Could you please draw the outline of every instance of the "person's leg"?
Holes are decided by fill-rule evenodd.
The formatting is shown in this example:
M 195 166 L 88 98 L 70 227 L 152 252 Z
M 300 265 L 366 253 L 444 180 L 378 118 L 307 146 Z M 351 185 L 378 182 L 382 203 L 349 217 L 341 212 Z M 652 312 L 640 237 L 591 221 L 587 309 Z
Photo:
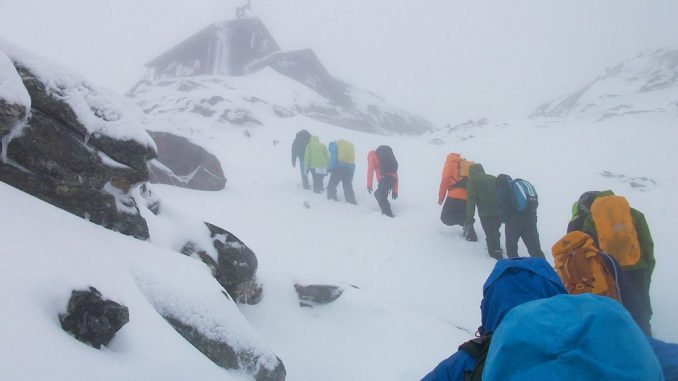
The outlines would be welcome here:
M 647 269 L 638 269 L 636 270 L 625 270 L 624 273 L 629 282 L 631 283 L 643 307 L 649 312 L 650 316 L 652 315 L 652 311 L 650 295 L 650 287 L 651 283 L 649 274 Z
M 488 252 L 490 256 L 496 259 L 502 259 L 502 253 L 500 241 L 500 237 L 501 237 L 499 229 L 501 225 L 500 217 L 496 216 L 488 216 L 486 217 L 480 217 L 481 225 L 485 233 Z
M 518 241 L 520 237 L 519 226 L 519 222 L 515 215 L 510 216 L 508 220 L 505 224 L 505 239 L 506 253 L 508 258 L 518 258 Z
M 340 168 L 336 168 L 331 174 L 327 186 L 327 198 L 333 200 L 338 201 L 337 192 L 337 187 L 341 179 Z
M 457 225 L 464 226 L 466 218 L 466 202 L 465 200 L 447 197 L 444 202 L 440 217 L 442 222 L 446 225 L 451 226 Z
M 317 174 L 314 169 L 313 171 L 312 169 L 313 187 L 313 191 L 316 193 L 321 193 L 323 189 L 323 185 L 322 183 L 323 177 L 321 174 Z
M 540 243 L 539 235 L 537 227 L 537 218 L 536 214 L 529 214 L 524 216 L 523 225 L 521 235 L 530 256 L 538 258 L 545 258 L 543 251 L 541 250 Z
M 389 176 L 385 176 L 378 183 L 377 189 L 374 193 L 375 197 L 377 200 L 383 214 L 392 217 L 394 216 L 392 212 L 390 204 L 388 201 L 388 196 L 394 184 L 394 179 Z
M 302 185 L 304 189 L 310 189 L 308 174 L 306 173 L 306 169 L 304 165 L 303 159 L 304 158 L 300 159 L 299 167 L 302 181 Z
M 352 182 L 354 176 L 355 168 L 343 168 L 342 185 L 346 202 L 353 204 L 356 204 L 355 195 L 353 189 Z

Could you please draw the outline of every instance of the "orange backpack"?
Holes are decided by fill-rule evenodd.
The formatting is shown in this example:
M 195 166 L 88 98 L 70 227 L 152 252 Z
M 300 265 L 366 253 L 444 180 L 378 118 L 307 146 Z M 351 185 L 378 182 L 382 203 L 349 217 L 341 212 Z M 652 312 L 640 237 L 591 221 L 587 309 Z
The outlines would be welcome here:
M 631 216 L 630 206 L 624 197 L 612 195 L 595 198 L 590 210 L 596 233 L 600 249 L 612 255 L 619 263 L 624 268 L 636 265 L 640 259 L 640 247 L 637 234 Z
M 567 234 L 552 247 L 552 251 L 556 271 L 569 294 L 576 294 L 589 293 L 612 298 L 620 302 L 619 291 L 616 274 L 611 273 L 605 263 L 604 253 L 601 253 L 590 236 L 580 231 L 574 231 Z
M 469 176 L 469 172 L 470 166 L 474 164 L 474 162 L 461 158 L 460 162 L 459 163 L 459 169 L 458 173 L 460 178 L 467 177 Z

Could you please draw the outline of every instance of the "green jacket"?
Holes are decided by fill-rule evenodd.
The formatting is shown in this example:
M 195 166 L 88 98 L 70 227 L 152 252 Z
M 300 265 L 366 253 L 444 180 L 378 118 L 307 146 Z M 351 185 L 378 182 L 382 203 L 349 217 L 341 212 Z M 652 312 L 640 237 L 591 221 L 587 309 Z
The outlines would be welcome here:
M 304 162 L 305 168 L 313 169 L 316 168 L 322 168 L 326 169 L 328 166 L 329 158 L 329 154 L 326 146 L 319 142 L 319 138 L 316 136 L 312 136 L 305 150 L 304 158 Z
M 500 216 L 501 212 L 498 207 L 496 191 L 496 177 L 485 173 L 481 164 L 473 164 L 469 169 L 469 176 L 467 188 L 467 221 L 474 219 L 476 204 L 478 209 L 478 215 L 481 217 L 491 217 Z
M 631 208 L 631 219 L 637 234 L 638 241 L 640 246 L 641 257 L 638 263 L 634 267 L 625 268 L 625 270 L 648 269 L 650 276 L 654 269 L 656 261 L 654 255 L 654 245 L 650 230 L 646 220 L 644 214 L 636 209 Z M 583 221 L 581 230 L 593 237 L 597 241 L 597 235 L 594 223 L 590 213 Z M 605 196 L 614 195 L 613 191 L 607 190 L 599 193 L 595 198 Z M 579 211 L 576 202 L 573 208 L 573 220 L 579 217 L 578 213 Z

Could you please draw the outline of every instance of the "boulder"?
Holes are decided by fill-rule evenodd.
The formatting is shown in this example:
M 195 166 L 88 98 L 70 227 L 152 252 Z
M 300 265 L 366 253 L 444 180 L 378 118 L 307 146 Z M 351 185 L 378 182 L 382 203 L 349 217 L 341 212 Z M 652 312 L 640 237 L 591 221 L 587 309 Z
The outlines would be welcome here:
M 236 303 L 257 304 L 262 298 L 262 287 L 256 279 L 256 272 L 258 265 L 258 261 L 252 250 L 233 234 L 219 227 L 209 223 L 205 223 L 210 233 L 210 238 L 217 253 L 216 259 L 209 255 L 207 251 L 194 242 L 187 242 L 180 251 L 184 254 L 197 257 L 211 269 L 213 275 L 233 299 Z
M 159 183 L 199 190 L 214 191 L 223 189 L 227 181 L 225 177 L 219 160 L 213 155 L 198 145 L 192 143 L 186 138 L 165 132 L 148 131 L 155 142 L 158 150 L 158 157 L 149 163 L 150 179 L 151 183 Z
M 22 124 L 27 120 L 31 101 L 27 91 L 23 85 L 21 79 L 9 57 L 0 49 L 0 139 L 6 136 L 13 128 Z
M 148 180 L 147 161 L 156 156 L 155 146 L 138 121 L 117 100 L 66 70 L 18 52 L 16 56 L 10 55 L 31 101 L 30 119 L 22 126 L 21 133 L 10 136 L 3 143 L 3 160 L 0 164 L 0 180 L 56 206 L 104 227 L 141 239 L 147 239 L 149 234 L 146 222 L 141 216 L 132 195 L 138 186 Z M 11 109 L 0 104 L 0 115 L 12 114 Z
M 286 377 L 286 370 L 282 361 L 276 357 L 276 363 L 268 367 L 261 366 L 255 353 L 248 351 L 237 350 L 225 341 L 215 339 L 203 333 L 197 328 L 189 324 L 171 316 L 164 317 L 176 331 L 207 357 L 217 365 L 227 369 L 242 369 L 247 373 L 252 375 L 256 381 L 284 381 Z
M 129 311 L 127 307 L 116 302 L 109 300 L 103 299 L 100 292 L 95 287 L 89 287 L 89 290 L 81 291 L 73 290 L 65 314 L 60 314 L 59 318 L 62 328 L 75 336 L 75 338 L 98 349 L 103 345 L 107 345 L 112 339 L 116 332 L 129 322 Z
M 305 307 L 313 307 L 322 304 L 326 304 L 332 302 L 341 296 L 344 291 L 344 289 L 338 286 L 317 284 L 305 285 L 295 284 L 294 286 L 300 301 L 300 306 Z

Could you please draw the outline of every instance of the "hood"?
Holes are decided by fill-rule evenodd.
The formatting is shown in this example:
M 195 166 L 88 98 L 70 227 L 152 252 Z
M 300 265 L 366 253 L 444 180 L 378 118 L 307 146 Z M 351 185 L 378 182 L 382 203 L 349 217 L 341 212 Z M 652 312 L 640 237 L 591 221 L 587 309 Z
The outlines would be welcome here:
M 664 380 L 661 367 L 647 339 L 622 305 L 609 298 L 588 294 L 578 295 L 560 295 L 523 304 L 510 311 L 493 336 L 483 372 L 483 380 L 492 381 L 572 380 L 659 381 Z
M 567 293 L 559 277 L 551 266 L 546 260 L 539 258 L 517 258 L 509 260 L 499 260 L 496 264 L 494 269 L 486 281 L 483 290 L 483 298 L 481 305 L 482 325 L 480 329 L 482 334 L 488 334 L 494 332 L 508 312 L 514 307 L 527 302 Z
M 310 141 L 310 142 L 319 143 L 319 137 L 317 136 L 311 136 Z
M 311 135 L 307 130 L 303 129 L 298 132 L 297 131 L 296 137 L 303 140 L 308 140 L 311 136 Z
M 480 175 L 484 175 L 485 173 L 484 169 L 482 165 L 478 163 L 474 164 L 469 167 L 469 176 L 472 177 Z

